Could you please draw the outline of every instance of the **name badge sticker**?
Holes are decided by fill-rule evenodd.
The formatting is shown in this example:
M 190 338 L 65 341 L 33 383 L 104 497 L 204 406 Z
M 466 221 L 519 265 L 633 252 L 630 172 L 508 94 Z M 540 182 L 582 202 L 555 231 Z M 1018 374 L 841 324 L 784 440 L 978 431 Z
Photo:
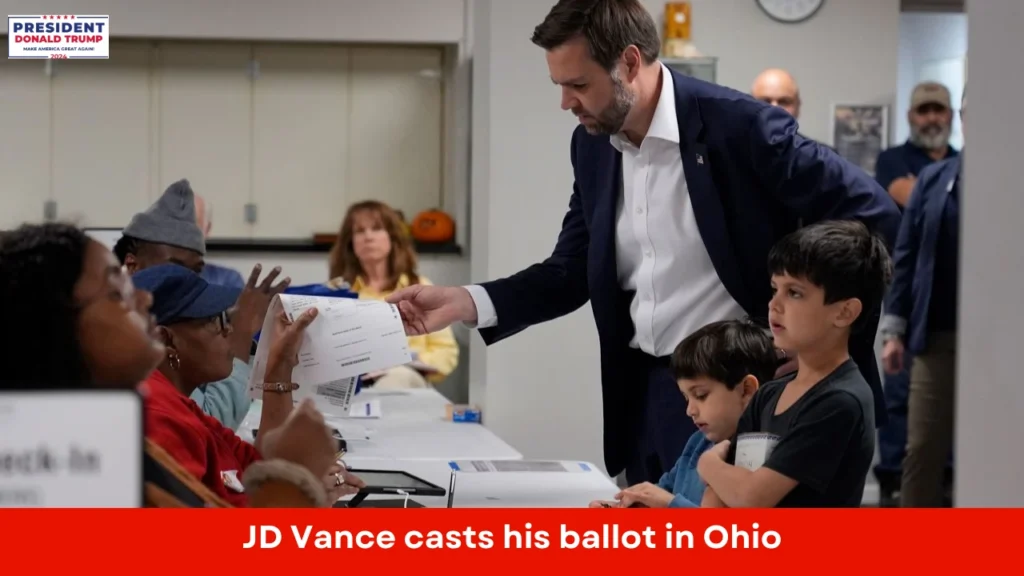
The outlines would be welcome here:
M 224 484 L 228 489 L 238 493 L 244 492 L 244 487 L 238 476 L 238 471 L 236 470 L 221 471 L 221 478 Z
M 55 391 L 12 391 L 0 393 L 0 507 L 77 508 L 135 508 L 143 505 L 143 466 L 144 444 L 142 399 L 135 390 L 97 390 Z

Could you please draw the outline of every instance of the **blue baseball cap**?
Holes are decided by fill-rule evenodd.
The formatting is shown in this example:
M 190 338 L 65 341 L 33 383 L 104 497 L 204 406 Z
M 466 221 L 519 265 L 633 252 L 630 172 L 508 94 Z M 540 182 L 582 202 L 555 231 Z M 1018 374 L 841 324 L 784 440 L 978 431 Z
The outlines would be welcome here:
M 233 307 L 241 293 L 240 289 L 211 284 L 190 269 L 176 264 L 166 264 L 140 270 L 132 276 L 133 284 L 138 288 L 151 292 L 153 296 L 153 304 L 150 312 L 155 315 L 159 325 L 167 325 L 176 321 L 208 318 L 216 316 Z

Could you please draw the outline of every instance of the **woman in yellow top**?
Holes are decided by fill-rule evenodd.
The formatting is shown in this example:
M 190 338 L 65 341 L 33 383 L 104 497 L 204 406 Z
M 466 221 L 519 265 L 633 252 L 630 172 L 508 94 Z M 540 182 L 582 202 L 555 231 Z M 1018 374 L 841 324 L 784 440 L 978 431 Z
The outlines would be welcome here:
M 347 285 L 362 298 L 383 299 L 396 290 L 416 284 L 430 284 L 429 280 L 416 272 L 417 258 L 400 216 L 390 207 L 378 201 L 365 201 L 352 205 L 347 212 L 330 255 L 330 286 L 336 288 Z M 459 350 L 450 327 L 427 335 L 409 337 L 409 346 L 414 355 L 411 363 L 381 372 L 363 376 L 365 381 L 373 381 L 376 389 L 422 388 L 441 381 L 453 371 L 458 363 Z

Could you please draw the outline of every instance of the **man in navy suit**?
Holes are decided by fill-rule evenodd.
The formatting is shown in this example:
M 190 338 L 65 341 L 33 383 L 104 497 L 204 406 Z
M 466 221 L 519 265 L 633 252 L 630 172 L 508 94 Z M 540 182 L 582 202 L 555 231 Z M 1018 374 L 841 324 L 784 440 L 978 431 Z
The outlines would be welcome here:
M 605 464 L 612 476 L 625 469 L 629 483 L 654 482 L 673 465 L 694 428 L 668 364 L 672 351 L 686 336 L 710 322 L 746 316 L 766 317 L 771 291 L 766 259 L 773 242 L 805 223 L 826 219 L 857 218 L 892 242 L 900 221 L 895 202 L 865 173 L 826 148 L 797 135 L 797 124 L 788 113 L 736 91 L 675 74 L 658 61 L 659 39 L 654 20 L 638 0 L 560 0 L 534 32 L 532 42 L 545 49 L 552 81 L 562 87 L 562 108 L 576 114 L 581 125 L 573 132 L 570 155 L 576 181 L 552 256 L 508 278 L 466 287 L 416 286 L 396 293 L 388 300 L 399 305 L 409 333 L 429 333 L 459 320 L 476 326 L 489 345 L 536 324 L 567 315 L 590 300 L 598 330 L 601 351 Z M 878 311 L 872 325 L 851 351 L 877 394 L 878 414 L 884 413 L 873 343 Z

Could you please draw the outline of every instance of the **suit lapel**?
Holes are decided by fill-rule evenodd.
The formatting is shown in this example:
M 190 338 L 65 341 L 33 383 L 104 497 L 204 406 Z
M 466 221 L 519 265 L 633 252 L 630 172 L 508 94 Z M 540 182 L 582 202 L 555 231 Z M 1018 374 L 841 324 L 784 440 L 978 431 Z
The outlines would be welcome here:
M 946 167 L 936 183 L 938 188 L 930 203 L 925 206 L 924 223 L 925 231 L 921 242 L 930 247 L 931 254 L 934 254 L 945 207 L 959 172 L 959 160 L 955 160 Z
M 591 237 L 591 257 L 588 264 L 592 272 L 592 278 L 604 288 L 610 288 L 609 294 L 614 293 L 614 288 L 617 284 L 615 236 L 616 232 L 616 216 L 622 181 L 621 170 L 621 154 L 609 143 L 596 146 L 600 152 L 596 155 L 597 169 L 593 172 L 595 180 L 591 183 L 596 193 L 593 216 L 593 225 Z
M 703 123 L 696 101 L 686 94 L 687 78 L 672 71 L 675 87 L 676 113 L 680 137 L 680 149 L 689 195 L 701 237 L 720 280 L 735 300 L 750 314 L 754 314 L 733 250 L 725 213 L 719 194 L 712 177 L 711 162 L 707 147 L 703 140 Z

